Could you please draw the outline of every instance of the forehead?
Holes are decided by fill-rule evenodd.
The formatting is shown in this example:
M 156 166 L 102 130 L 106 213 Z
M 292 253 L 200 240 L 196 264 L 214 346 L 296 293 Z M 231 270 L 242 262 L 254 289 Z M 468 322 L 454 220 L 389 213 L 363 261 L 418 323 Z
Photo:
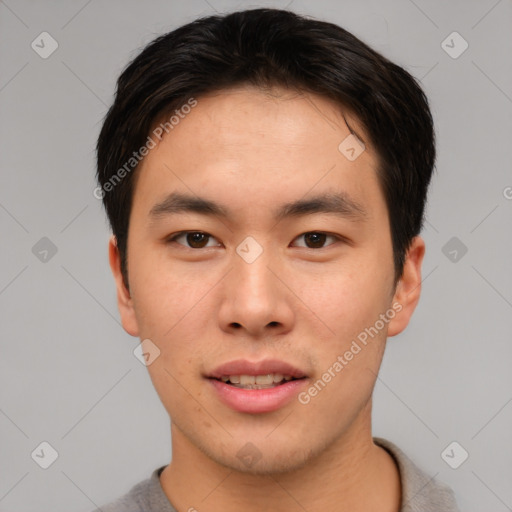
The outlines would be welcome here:
M 277 88 L 266 91 L 250 86 L 241 86 L 197 98 L 197 105 L 181 118 L 145 158 L 138 169 L 136 202 L 145 202 L 147 214 L 156 201 L 177 190 L 198 196 L 219 198 L 219 202 L 232 205 L 234 210 L 253 204 L 266 208 L 271 204 L 284 203 L 313 193 L 339 192 L 359 203 L 380 199 L 371 196 L 379 193 L 373 150 L 365 139 L 365 150 L 355 159 L 350 160 L 340 149 L 353 130 L 364 140 L 365 136 L 356 119 L 334 102 L 320 96 Z
M 349 123 L 361 139 L 365 138 L 355 117 L 336 103 L 324 97 L 315 94 L 288 89 L 276 86 L 264 89 L 249 84 L 213 92 L 198 99 L 198 105 L 188 117 L 188 129 L 193 123 L 199 137 L 203 136 L 203 140 L 212 144 L 223 143 L 250 145 L 274 145 L 284 149 L 288 147 L 292 148 L 298 144 L 304 145 L 308 140 L 312 144 L 320 138 L 324 139 L 327 133 L 337 142 L 340 133 L 350 134 Z M 214 126 L 216 131 L 209 131 Z

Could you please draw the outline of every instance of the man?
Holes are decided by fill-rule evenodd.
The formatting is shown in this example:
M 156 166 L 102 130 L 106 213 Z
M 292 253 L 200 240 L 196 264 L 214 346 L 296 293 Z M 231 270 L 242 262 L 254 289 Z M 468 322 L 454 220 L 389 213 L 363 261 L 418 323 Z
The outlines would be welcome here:
M 199 19 L 151 42 L 120 76 L 115 101 L 106 117 L 98 142 L 98 197 L 102 197 L 114 233 L 108 247 L 123 327 L 130 335 L 139 337 L 151 379 L 171 420 L 172 460 L 103 511 L 372 511 L 457 511 L 452 490 L 430 478 L 389 441 L 371 437 L 372 394 L 387 338 L 404 331 L 418 302 L 425 244 L 419 235 L 435 156 L 433 123 L 426 98 L 413 78 L 340 27 L 280 10 L 258 9 Z

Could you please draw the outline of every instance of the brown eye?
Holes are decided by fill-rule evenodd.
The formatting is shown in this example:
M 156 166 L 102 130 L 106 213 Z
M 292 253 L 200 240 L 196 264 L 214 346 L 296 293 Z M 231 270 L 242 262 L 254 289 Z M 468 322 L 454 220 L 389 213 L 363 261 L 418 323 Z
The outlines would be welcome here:
M 213 245 L 208 245 L 210 240 L 211 239 L 215 240 L 212 236 L 206 233 L 201 232 L 197 231 L 184 231 L 173 236 L 167 241 L 171 242 L 175 242 L 186 247 L 194 249 L 201 249 Z M 180 240 L 185 240 L 185 243 L 180 242 Z
M 321 232 L 310 232 L 300 235 L 296 240 L 303 238 L 305 242 L 305 245 L 300 245 L 298 246 L 314 249 L 323 248 L 325 244 L 327 239 L 331 239 L 335 241 L 338 240 L 336 236 Z
M 307 233 L 305 236 L 306 243 L 308 247 L 315 248 L 322 247 L 324 244 L 327 237 L 325 234 L 321 233 Z
M 198 232 L 193 232 L 186 234 L 186 238 L 188 244 L 189 243 L 191 247 L 196 248 L 201 248 L 205 246 L 208 240 L 208 235 Z

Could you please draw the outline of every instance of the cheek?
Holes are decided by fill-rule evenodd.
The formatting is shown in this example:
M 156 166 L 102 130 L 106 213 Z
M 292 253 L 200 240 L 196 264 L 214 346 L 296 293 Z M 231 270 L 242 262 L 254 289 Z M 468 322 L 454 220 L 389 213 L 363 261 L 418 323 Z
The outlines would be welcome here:
M 366 268 L 357 273 L 333 274 L 324 284 L 324 294 L 320 297 L 316 290 L 311 290 L 316 302 L 312 308 L 319 312 L 319 318 L 334 332 L 313 347 L 317 364 L 315 375 L 303 398 L 308 402 L 307 408 L 312 414 L 325 416 L 325 411 L 343 411 L 344 421 L 349 423 L 364 406 L 371 395 L 382 359 L 386 341 L 387 323 L 383 322 L 380 315 L 389 310 L 389 294 L 386 285 L 388 279 L 383 271 L 381 276 L 371 272 Z M 338 428 L 336 413 L 324 418 L 326 428 Z
M 186 391 L 196 394 L 197 361 L 201 361 L 208 348 L 208 334 L 212 328 L 206 324 L 211 321 L 212 315 L 208 311 L 208 292 L 214 284 L 206 280 L 188 278 L 180 271 L 166 271 L 161 267 L 159 272 L 152 272 L 150 268 L 159 268 L 154 266 L 146 267 L 142 264 L 137 266 L 134 260 L 134 267 L 147 270 L 133 276 L 134 285 L 133 290 L 134 303 L 141 339 L 149 338 L 156 346 L 160 352 L 158 358 L 147 368 L 155 388 L 162 402 L 168 411 L 185 410 L 190 408 L 190 396 Z
M 300 295 L 318 318 L 330 328 L 331 341 L 339 347 L 348 344 L 364 329 L 374 324 L 380 314 L 385 312 L 389 307 L 392 285 L 391 263 L 378 263 L 372 262 L 370 257 L 355 258 L 346 264 L 333 265 L 329 271 L 314 279 L 309 279 L 305 276 L 300 278 Z
M 210 272 L 204 270 L 198 271 L 190 265 L 184 266 L 167 258 L 164 251 L 148 251 L 138 253 L 134 250 L 131 256 L 133 271 L 130 278 L 132 296 L 138 323 L 142 336 L 169 341 L 181 338 L 188 333 L 190 338 L 194 338 L 194 332 L 202 327 L 201 323 L 208 317 L 204 312 L 205 303 L 204 298 L 215 285 L 215 276 Z M 187 330 L 182 329 L 186 323 Z

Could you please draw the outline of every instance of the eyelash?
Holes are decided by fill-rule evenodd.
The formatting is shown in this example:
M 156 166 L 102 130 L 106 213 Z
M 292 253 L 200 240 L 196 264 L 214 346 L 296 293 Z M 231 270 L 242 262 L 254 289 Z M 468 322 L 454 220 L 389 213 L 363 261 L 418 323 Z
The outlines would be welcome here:
M 187 249 L 197 251 L 209 247 L 200 248 L 196 248 L 185 246 L 176 242 L 177 239 L 183 236 L 194 233 L 199 233 L 209 238 L 216 238 L 211 235 L 205 232 L 191 230 L 193 231 L 183 231 L 176 233 L 172 235 L 166 239 L 166 243 L 172 243 L 174 242 L 185 247 Z M 325 235 L 334 239 L 337 241 L 343 241 L 347 242 L 343 237 L 326 232 L 320 231 L 308 231 L 298 236 L 295 240 L 306 235 L 311 234 L 316 234 Z M 299 246 L 308 249 L 317 250 L 324 249 L 329 246 L 334 244 L 331 243 L 326 246 L 318 248 L 313 248 L 305 246 Z

